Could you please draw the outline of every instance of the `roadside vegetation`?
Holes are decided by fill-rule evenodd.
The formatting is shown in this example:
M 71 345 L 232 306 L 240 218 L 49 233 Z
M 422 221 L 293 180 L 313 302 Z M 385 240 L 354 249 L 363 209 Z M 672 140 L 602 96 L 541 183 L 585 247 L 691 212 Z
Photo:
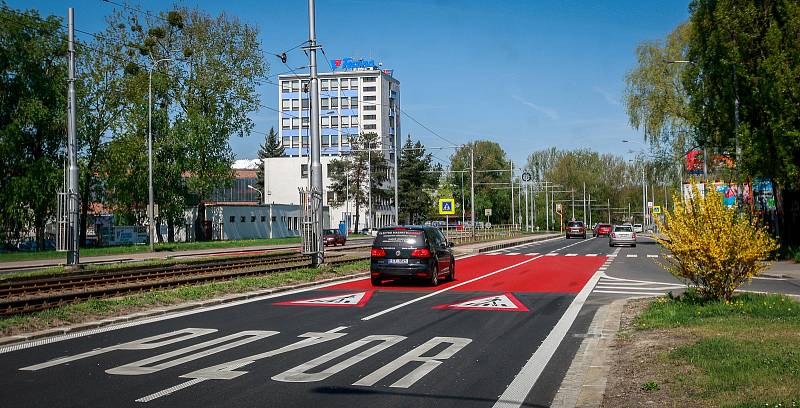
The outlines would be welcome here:
M 626 381 L 611 381 L 612 386 L 607 391 L 604 406 L 625 406 L 644 405 L 644 401 L 654 401 L 656 406 L 769 407 L 794 407 L 800 404 L 800 303 L 783 295 L 744 294 L 736 295 L 728 301 L 707 299 L 694 290 L 678 297 L 662 297 L 651 303 L 623 331 L 618 341 L 618 357 L 616 375 L 627 373 L 628 389 L 620 385 Z
M 288 237 L 284 238 L 258 239 L 192 242 L 157 243 L 153 246 L 156 252 L 167 252 L 222 248 L 230 248 L 269 245 L 291 244 L 300 242 L 300 237 Z M 90 248 L 81 248 L 81 256 L 86 257 L 142 253 L 149 252 L 149 245 L 130 245 L 121 246 Z M 49 259 L 66 258 L 65 252 L 49 251 L 0 253 L 0 262 L 29 261 L 43 259 Z
M 232 294 L 243 293 L 261 289 L 281 287 L 301 283 L 354 274 L 366 271 L 369 266 L 369 261 L 359 261 L 352 263 L 317 269 L 310 268 L 284 272 L 272 273 L 266 275 L 243 277 L 221 282 L 187 286 L 166 290 L 151 291 L 115 298 L 99 299 L 67 305 L 35 313 L 5 317 L 0 317 L 0 337 L 86 322 L 188 302 L 205 300 Z
M 686 202 L 676 200 L 674 212 L 665 211 L 665 222 L 656 221 L 664 236 L 656 236 L 656 240 L 674 256 L 665 260 L 662 266 L 676 277 L 690 283 L 696 288 L 701 295 L 710 299 L 731 301 L 735 289 L 767 268 L 769 264 L 765 262 L 779 247 L 775 239 L 771 237 L 766 228 L 759 225 L 759 220 L 746 212 L 726 207 L 721 194 L 714 190 L 707 190 L 703 196 L 695 185 L 694 192 Z

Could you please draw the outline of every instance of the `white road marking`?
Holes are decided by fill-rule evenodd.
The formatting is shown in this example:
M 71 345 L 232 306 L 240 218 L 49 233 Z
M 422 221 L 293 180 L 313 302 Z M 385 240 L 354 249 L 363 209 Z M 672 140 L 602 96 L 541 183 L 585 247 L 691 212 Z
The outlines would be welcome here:
M 636 254 L 627 254 L 626 256 L 629 258 L 635 258 L 639 256 Z
M 577 256 L 579 254 L 573 253 L 568 253 L 570 254 L 566 254 L 566 256 L 571 257 Z
M 537 349 L 496 402 L 492 408 L 516 408 L 521 407 L 530 392 L 572 325 L 586 300 L 603 273 L 597 270 L 573 300 L 559 320 L 542 343 Z
M 545 256 L 556 256 L 560 255 L 556 252 L 553 252 L 545 254 Z
M 658 255 L 656 254 L 647 254 L 647 257 L 650 258 L 658 258 Z
M 643 292 L 625 291 L 621 291 L 599 290 L 594 290 L 593 293 L 617 294 L 636 295 L 645 295 L 660 296 L 665 294 L 667 292 Z
M 525 255 L 530 256 L 535 256 L 541 254 L 537 252 L 532 252 L 534 253 L 528 253 Z
M 587 254 L 583 255 L 586 256 L 595 257 L 599 255 L 596 253 L 589 253 L 591 254 Z
M 518 255 L 521 253 L 517 252 L 509 252 L 504 255 Z
M 629 286 L 609 285 L 599 284 L 595 287 L 598 289 L 616 289 L 623 290 L 621 289 L 629 290 L 627 289 L 642 290 L 663 290 L 678 289 L 682 289 L 686 286 L 675 285 L 677 286 L 653 287 L 647 287 L 639 286 L 633 287 Z

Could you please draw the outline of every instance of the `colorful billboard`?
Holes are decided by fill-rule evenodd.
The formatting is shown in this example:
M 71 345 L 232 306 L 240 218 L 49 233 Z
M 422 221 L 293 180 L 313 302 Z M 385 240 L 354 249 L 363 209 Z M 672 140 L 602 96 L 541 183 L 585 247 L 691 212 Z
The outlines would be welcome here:
M 686 170 L 688 174 L 704 174 L 704 152 L 701 150 L 693 150 L 686 153 Z

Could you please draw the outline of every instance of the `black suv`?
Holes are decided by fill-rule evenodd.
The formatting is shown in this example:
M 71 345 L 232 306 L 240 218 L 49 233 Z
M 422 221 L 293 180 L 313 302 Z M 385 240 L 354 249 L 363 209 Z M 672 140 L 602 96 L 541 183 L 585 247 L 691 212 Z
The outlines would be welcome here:
M 443 234 L 435 227 L 419 226 L 398 226 L 382 228 L 378 231 L 371 250 L 371 280 L 373 285 L 378 286 L 382 284 L 383 279 L 421 279 L 433 286 L 438 285 L 440 278 L 450 281 L 455 279 L 455 261 L 452 250 L 453 244 L 447 241 Z

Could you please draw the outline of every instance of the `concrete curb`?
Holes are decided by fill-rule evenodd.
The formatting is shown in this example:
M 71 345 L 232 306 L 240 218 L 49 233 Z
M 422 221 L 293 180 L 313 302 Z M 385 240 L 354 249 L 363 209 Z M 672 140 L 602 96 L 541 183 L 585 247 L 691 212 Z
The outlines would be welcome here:
M 544 234 L 526 239 L 522 239 L 515 241 L 503 242 L 495 244 L 487 243 L 488 245 L 480 247 L 466 249 L 458 255 L 467 255 L 487 252 L 519 245 L 541 241 L 561 236 L 561 234 Z M 460 248 L 454 247 L 458 250 Z
M 567 408 L 578 407 L 584 408 L 595 407 L 601 407 L 611 363 L 611 346 L 620 327 L 623 307 L 631 298 L 617 300 L 598 309 L 572 362 L 552 403 L 551 407 Z

